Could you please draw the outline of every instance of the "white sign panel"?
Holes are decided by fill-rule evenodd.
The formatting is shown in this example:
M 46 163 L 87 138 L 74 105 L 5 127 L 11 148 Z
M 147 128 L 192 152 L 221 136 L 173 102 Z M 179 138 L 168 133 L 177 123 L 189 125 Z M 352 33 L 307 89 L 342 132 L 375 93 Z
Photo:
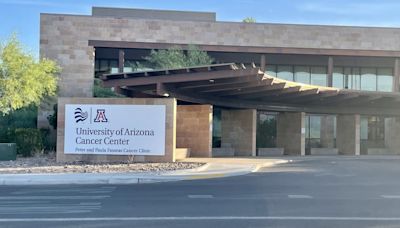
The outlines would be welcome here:
M 165 105 L 159 105 L 89 105 L 67 104 L 65 107 L 65 131 L 64 154 L 94 154 L 117 155 L 165 155 L 165 130 L 166 126 L 165 117 Z

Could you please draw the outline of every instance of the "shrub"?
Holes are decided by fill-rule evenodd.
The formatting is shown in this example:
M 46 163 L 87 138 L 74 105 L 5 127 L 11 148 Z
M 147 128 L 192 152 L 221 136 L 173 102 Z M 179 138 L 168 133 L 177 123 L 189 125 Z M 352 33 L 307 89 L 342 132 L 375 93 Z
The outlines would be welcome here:
M 34 152 L 35 153 L 44 151 L 43 139 L 43 135 L 41 131 L 41 130 L 34 128 L 18 128 L 14 129 L 10 129 L 8 132 L 7 139 L 8 137 L 9 142 L 16 143 L 17 145 L 17 154 L 19 154 L 25 157 L 32 156 Z

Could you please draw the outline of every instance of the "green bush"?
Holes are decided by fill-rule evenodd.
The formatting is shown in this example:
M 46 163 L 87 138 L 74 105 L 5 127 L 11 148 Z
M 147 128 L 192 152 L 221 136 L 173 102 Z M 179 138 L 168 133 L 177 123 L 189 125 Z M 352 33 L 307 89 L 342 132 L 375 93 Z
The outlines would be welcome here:
M 44 151 L 43 135 L 40 129 L 32 128 L 18 128 L 14 129 L 10 129 L 8 132 L 7 137 L 9 141 L 7 142 L 16 143 L 17 145 L 17 154 L 19 154 L 25 157 L 32 156 L 34 152 L 35 153 Z
M 123 95 L 119 94 L 118 94 L 109 88 L 106 88 L 102 87 L 100 79 L 95 78 L 94 83 L 93 91 L 93 95 L 94 97 L 109 98 L 120 97 L 124 97 Z
M 52 135 L 50 129 L 40 129 L 42 139 L 43 147 L 44 152 L 55 151 L 56 149 L 56 135 L 53 133 Z

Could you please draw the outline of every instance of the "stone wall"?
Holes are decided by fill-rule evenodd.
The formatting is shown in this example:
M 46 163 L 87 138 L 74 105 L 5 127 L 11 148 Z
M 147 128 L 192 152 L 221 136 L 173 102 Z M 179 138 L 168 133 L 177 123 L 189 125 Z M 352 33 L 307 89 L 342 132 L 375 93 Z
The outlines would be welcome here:
M 400 119 L 392 117 L 393 118 L 385 118 L 385 145 L 388 153 L 391 154 L 400 154 L 400 142 L 399 138 L 400 134 Z
M 147 42 L 222 45 L 311 48 L 375 50 L 400 50 L 400 42 L 396 41 L 400 34 L 400 29 L 332 26 L 297 25 L 252 23 L 181 21 L 122 18 L 51 14 L 41 14 L 40 21 L 40 56 L 56 60 L 61 66 L 63 70 L 60 76 L 60 96 L 92 97 L 92 91 L 94 64 L 94 49 L 88 45 L 88 40 Z
M 128 159 L 133 158 L 133 161 L 142 162 L 175 162 L 176 134 L 176 99 L 158 98 L 103 98 L 58 98 L 57 141 L 57 162 L 70 162 L 74 161 L 97 162 L 115 162 L 128 161 Z M 112 155 L 78 155 L 64 154 L 64 140 L 65 118 L 65 104 L 126 104 L 149 105 L 166 105 L 166 123 L 165 156 L 134 156 Z
M 233 148 L 236 156 L 256 156 L 256 109 L 240 110 L 231 110 L 223 109 L 221 113 L 221 147 L 225 148 Z
M 279 113 L 277 120 L 277 147 L 284 148 L 284 155 L 305 155 L 305 113 L 301 112 L 297 113 L 291 113 L 287 112 L 287 113 L 281 112 L 283 113 Z
M 346 155 L 360 155 L 360 115 L 338 115 L 337 118 L 337 147 L 339 154 Z
M 190 148 L 190 157 L 211 157 L 212 149 L 212 105 L 178 105 L 177 108 L 177 119 L 176 142 L 177 148 Z
M 390 28 L 376 28 L 333 26 L 298 25 L 253 23 L 181 21 L 146 19 L 122 18 L 53 14 L 40 14 L 40 56 L 52 59 L 58 62 L 62 69 L 59 79 L 59 97 L 92 97 L 92 93 L 94 69 L 94 48 L 88 45 L 88 40 L 147 42 L 195 44 L 277 47 L 312 48 L 364 50 L 400 50 L 400 43 L 398 39 L 400 35 L 400 29 Z M 38 125 L 44 127 L 48 126 L 46 108 L 41 108 L 38 119 Z

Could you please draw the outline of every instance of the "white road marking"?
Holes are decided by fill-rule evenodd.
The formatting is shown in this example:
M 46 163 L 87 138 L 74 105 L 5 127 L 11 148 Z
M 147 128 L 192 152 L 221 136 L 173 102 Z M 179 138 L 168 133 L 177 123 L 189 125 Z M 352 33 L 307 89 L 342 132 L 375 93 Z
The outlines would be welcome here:
M 212 195 L 188 195 L 188 198 L 195 199 L 210 199 L 215 197 Z
M 0 219 L 0 222 L 58 222 L 62 221 L 66 222 L 87 221 L 87 222 L 94 221 L 169 221 L 173 220 L 177 221 L 188 220 L 287 220 L 307 220 L 330 221 L 400 221 L 400 217 L 322 217 L 314 216 L 310 217 L 304 216 L 200 216 L 198 217 L 85 217 L 79 218 L 75 217 L 67 218 L 12 218 Z
M 288 198 L 293 199 L 312 199 L 313 197 L 309 195 L 288 195 Z
M 382 198 L 389 199 L 400 199 L 400 195 L 381 195 Z
M 65 199 L 74 200 L 78 200 L 82 199 L 83 200 L 98 199 L 102 199 L 110 197 L 109 195 L 101 195 L 89 196 L 85 195 L 81 196 L 74 196 L 70 195 L 72 196 L 4 196 L 0 197 L 0 203 L 2 199 L 3 200 L 61 200 Z

